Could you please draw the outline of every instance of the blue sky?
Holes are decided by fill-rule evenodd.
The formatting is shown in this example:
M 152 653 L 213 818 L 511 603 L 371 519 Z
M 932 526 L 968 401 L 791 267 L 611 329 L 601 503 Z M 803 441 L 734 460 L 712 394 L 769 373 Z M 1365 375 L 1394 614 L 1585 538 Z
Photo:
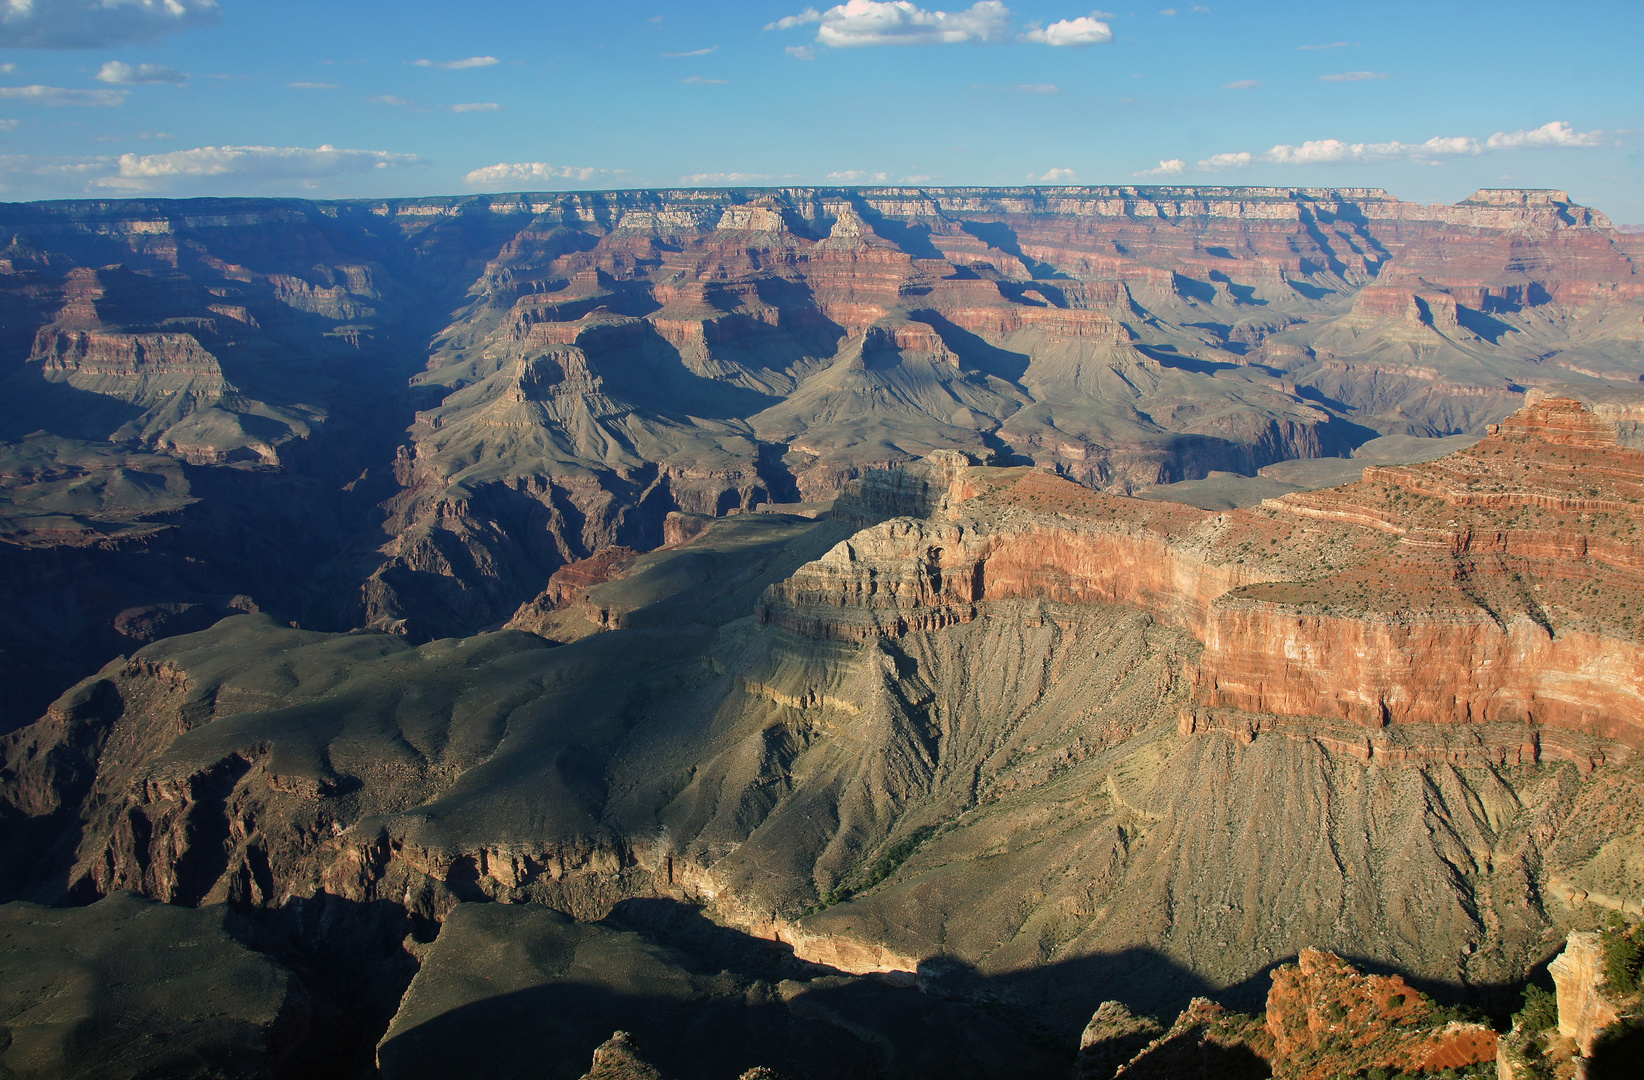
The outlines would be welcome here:
M 409 0 L 0 0 L 0 199 L 266 194 L 335 197 L 623 187 L 820 184 L 1184 183 L 1381 186 L 1406 199 L 1453 202 L 1479 186 L 1561 187 L 1622 222 L 1644 222 L 1644 3 L 1627 2 L 1303 3 L 1230 0 L 1094 10 L 1066 0 L 955 3 L 653 2 L 560 3 Z

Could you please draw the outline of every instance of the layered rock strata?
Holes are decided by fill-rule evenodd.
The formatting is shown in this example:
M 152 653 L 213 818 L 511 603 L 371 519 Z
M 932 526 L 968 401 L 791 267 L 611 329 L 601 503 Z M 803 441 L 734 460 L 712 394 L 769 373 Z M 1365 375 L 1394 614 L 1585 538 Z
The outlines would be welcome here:
M 661 543 L 669 512 L 721 515 L 771 502 L 823 499 L 876 468 L 946 449 L 986 459 L 1030 460 L 1088 485 L 1117 492 L 1347 452 L 1373 435 L 1475 433 L 1519 405 L 1525 389 L 1569 382 L 1589 392 L 1638 383 L 1640 282 L 1631 243 L 1562 192 L 1483 191 L 1455 206 L 1416 206 L 1374 189 L 1113 187 L 1036 189 L 790 189 L 542 194 L 329 203 L 269 200 L 39 204 L 3 210 L 1 370 L 17 408 L 0 429 L 37 449 L 41 433 L 108 458 L 108 441 L 210 470 L 257 471 L 260 495 L 294 475 L 321 482 L 285 512 L 290 532 L 315 501 L 350 520 L 279 577 L 303 588 L 269 586 L 244 574 L 210 590 L 336 630 L 362 624 L 424 640 L 493 626 L 542 593 L 554 571 L 617 544 L 645 551 Z M 0 464 L 26 513 L 12 532 L 44 545 L 136 525 L 177 527 L 192 557 L 214 561 L 218 534 L 189 517 L 158 520 L 147 480 L 64 498 Z M 118 652 L 89 630 L 75 640 L 82 675 Z M 137 600 L 86 617 L 104 625 Z
M 1339 748 L 1366 758 L 1400 752 L 1373 734 L 1392 725 L 1479 725 L 1481 760 L 1534 761 L 1544 752 L 1591 764 L 1606 760 L 1602 741 L 1639 745 L 1644 667 L 1640 615 L 1627 606 L 1644 585 L 1644 454 L 1619 445 L 1615 426 L 1572 399 L 1546 399 L 1515 414 L 1485 440 L 1455 455 L 1417 466 L 1368 468 L 1357 485 L 1266 501 L 1259 510 L 1221 513 L 1103 496 L 1041 474 L 975 468 L 952 476 L 947 494 L 922 518 L 899 518 L 860 533 L 770 592 L 759 611 L 762 621 L 812 636 L 858 641 L 974 620 L 986 601 L 1014 598 L 1126 605 L 1180 627 L 1202 641 L 1195 710 L 1183 717 L 1183 732 L 1236 731 L 1251 737 L 1295 716 L 1347 722 L 1335 734 Z

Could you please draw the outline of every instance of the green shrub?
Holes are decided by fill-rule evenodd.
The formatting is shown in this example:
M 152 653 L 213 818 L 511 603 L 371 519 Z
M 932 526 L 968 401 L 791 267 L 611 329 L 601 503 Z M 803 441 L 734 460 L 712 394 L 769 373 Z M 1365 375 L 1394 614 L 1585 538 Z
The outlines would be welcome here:
M 1638 988 L 1640 967 L 1644 960 L 1644 950 L 1632 937 L 1630 932 L 1610 927 L 1602 933 L 1605 956 L 1605 973 L 1610 987 L 1621 993 L 1630 993 Z
M 1526 1036 L 1533 1037 L 1557 1024 L 1557 1002 L 1555 994 L 1539 986 L 1532 984 L 1526 987 L 1523 997 L 1524 1005 L 1513 1017 L 1514 1023 Z

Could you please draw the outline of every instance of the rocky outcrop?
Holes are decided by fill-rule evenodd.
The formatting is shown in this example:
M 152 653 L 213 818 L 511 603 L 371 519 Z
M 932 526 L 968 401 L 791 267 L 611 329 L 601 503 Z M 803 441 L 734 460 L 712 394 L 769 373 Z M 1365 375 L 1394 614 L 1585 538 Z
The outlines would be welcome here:
M 1074 1080 L 1108 1080 L 1165 1030 L 1158 1021 L 1150 1017 L 1134 1015 L 1121 1001 L 1107 1001 L 1097 1009 L 1081 1035 L 1078 1054 L 1073 1073 Z
M 630 1033 L 618 1030 L 594 1051 L 590 1069 L 580 1080 L 663 1080 L 663 1075 L 641 1057 Z
M 1273 1039 L 1275 1075 L 1314 1078 L 1349 1075 L 1375 1067 L 1411 1073 L 1463 1068 L 1481 1062 L 1493 1062 L 1497 1055 L 1497 1033 L 1482 1023 L 1443 1019 L 1428 999 L 1407 985 L 1401 977 L 1366 975 L 1332 954 L 1305 948 L 1294 963 L 1275 970 L 1267 1002 L 1266 1026 Z
M 1171 1027 L 1115 1066 L 1107 1064 L 1111 1051 L 1159 1024 L 1134 1018 L 1119 1002 L 1106 1002 L 1093 1018 L 1086 1035 L 1097 1034 L 1080 1056 L 1075 1077 L 1272 1077 L 1276 1080 L 1327 1080 L 1376 1074 L 1419 1075 L 1468 1069 L 1497 1060 L 1497 1035 L 1483 1023 L 1446 1019 L 1430 1000 L 1397 977 L 1368 976 L 1332 953 L 1304 948 L 1294 963 L 1275 968 L 1263 1018 L 1243 1016 L 1204 998 L 1194 1000 Z
M 1578 1055 L 1584 1058 L 1591 1057 L 1600 1034 L 1620 1018 L 1620 1012 L 1606 992 L 1605 953 L 1599 933 L 1574 931 L 1569 934 L 1564 950 L 1553 960 L 1548 969 L 1556 988 L 1558 1012 L 1558 1034 L 1573 1041 Z

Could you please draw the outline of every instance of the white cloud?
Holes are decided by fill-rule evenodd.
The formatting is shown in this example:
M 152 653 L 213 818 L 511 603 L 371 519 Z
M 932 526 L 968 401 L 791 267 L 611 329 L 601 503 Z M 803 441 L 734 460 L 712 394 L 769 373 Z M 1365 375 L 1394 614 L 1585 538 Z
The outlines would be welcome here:
M 770 180 L 773 177 L 769 174 L 734 172 L 710 172 L 681 176 L 679 182 L 690 186 L 720 186 L 730 184 L 743 184 Z
M 165 83 L 180 84 L 186 81 L 186 75 L 167 66 L 145 63 L 133 65 L 118 61 L 109 61 L 104 63 L 94 79 L 114 85 L 131 85 L 149 83 Z
M 40 85 L 32 85 L 20 87 L 0 87 L 0 99 L 9 99 L 42 106 L 118 106 L 125 103 L 127 92 L 112 90 L 86 90 L 59 88 Z
M 1031 176 L 1027 178 L 1040 182 L 1055 183 L 1073 180 L 1076 175 L 1075 170 L 1070 168 L 1054 167 L 1037 177 Z
M 464 179 L 468 184 L 478 186 L 507 186 L 542 181 L 554 181 L 571 180 L 585 181 L 594 179 L 606 170 L 584 167 L 558 166 L 543 162 L 526 162 L 522 163 L 501 163 L 476 169 L 466 174 Z
M 501 61 L 495 56 L 475 56 L 467 58 L 449 61 L 436 61 L 425 59 L 419 59 L 412 62 L 415 66 L 448 70 L 463 70 L 497 65 Z
M 766 30 L 785 30 L 812 23 L 818 24 L 816 43 L 837 48 L 877 45 L 951 44 L 999 40 L 1009 33 L 1009 9 L 999 0 L 980 0 L 967 10 L 956 12 L 928 11 L 907 0 L 848 0 L 823 12 L 810 8 L 767 25 Z
M 1159 10 L 1159 14 L 1166 16 L 1174 16 L 1178 14 L 1177 10 L 1173 8 L 1167 8 Z
M 1351 144 L 1336 139 L 1309 140 L 1300 145 L 1279 144 L 1263 155 L 1263 160 L 1286 164 L 1308 164 L 1333 163 L 1367 157 L 1367 144 Z
M 831 171 L 827 176 L 827 180 L 839 183 L 854 184 L 866 181 L 883 182 L 888 181 L 888 174 L 884 172 L 870 173 L 858 170 Z
M 0 119 L 0 131 L 10 131 L 15 130 L 19 123 L 16 119 Z
M 799 14 L 785 17 L 768 24 L 763 28 L 767 31 L 778 30 L 776 31 L 786 30 L 813 23 L 819 23 L 822 19 L 822 15 L 814 8 L 806 8 Z
M 0 65 L 0 74 L 10 75 L 16 72 L 17 66 L 15 63 L 9 62 Z
M 1429 162 L 1451 156 L 1476 156 L 1484 152 L 1541 148 L 1588 148 L 1605 145 L 1604 133 L 1599 130 L 1577 133 L 1567 121 L 1553 121 L 1538 128 L 1511 132 L 1499 132 L 1482 141 L 1470 136 L 1435 137 L 1414 145 L 1395 141 L 1379 143 L 1351 143 L 1336 139 L 1308 141 L 1300 145 L 1279 144 L 1262 156 L 1262 160 L 1282 164 L 1323 164 L 1401 160 Z
M 1248 152 L 1236 152 L 1234 153 L 1218 153 L 1197 162 L 1196 169 L 1203 171 L 1220 171 L 1230 169 L 1247 167 L 1254 160 L 1254 156 Z
M 499 103 L 491 102 L 476 102 L 472 103 L 460 103 L 443 106 L 444 110 L 453 113 L 464 113 L 500 111 L 502 107 Z
M 293 82 L 288 84 L 291 88 L 310 90 L 321 90 L 334 89 L 338 88 L 338 84 L 324 82 L 304 81 Z
M 1077 18 L 1055 22 L 1042 29 L 1032 29 L 1022 35 L 1022 40 L 1051 46 L 1080 47 L 1113 41 L 1113 34 L 1109 24 L 1090 16 L 1083 16 Z
M 1285 144 L 1277 145 L 1262 156 L 1262 160 L 1283 164 L 1323 164 L 1358 161 L 1425 160 L 1440 156 L 1475 155 L 1482 151 L 1477 139 L 1464 136 L 1436 137 L 1419 144 L 1408 144 L 1396 141 L 1381 143 L 1350 143 L 1335 139 L 1307 141 L 1299 146 Z
M 1337 82 L 1354 82 L 1376 80 L 1384 80 L 1390 78 L 1388 74 L 1369 71 L 1355 71 L 1333 74 L 1322 75 L 1318 77 L 1320 81 Z
M 33 48 L 58 49 L 105 48 L 147 41 L 164 34 L 199 26 L 214 25 L 222 21 L 216 0 L 4 0 L 0 13 L 0 48 Z
M 1221 88 L 1229 90 L 1248 90 L 1258 88 L 1262 85 L 1258 80 L 1252 79 L 1242 79 L 1226 84 Z
M 662 57 L 667 58 L 675 58 L 692 57 L 706 55 L 716 52 L 719 46 L 713 46 L 690 51 L 680 52 L 666 52 L 658 54 Z
M 1169 159 L 1160 161 L 1157 167 L 1140 171 L 1132 174 L 1137 177 L 1166 176 L 1176 176 L 1186 170 L 1186 163 L 1181 159 Z
M 1564 121 L 1554 121 L 1532 130 L 1522 130 L 1512 133 L 1498 132 L 1489 137 L 1485 145 L 1490 149 L 1512 149 L 1554 147 L 1591 147 L 1603 145 L 1602 132 L 1597 130 L 1585 133 L 1576 133 L 1569 123 Z
M 126 153 L 118 158 L 116 172 L 93 181 L 100 187 L 128 190 L 153 190 L 181 182 L 224 177 L 246 180 L 307 180 L 419 164 L 417 155 L 339 148 L 327 144 L 316 148 L 251 146 L 207 147 L 149 155 Z
M 721 79 L 708 78 L 697 76 L 690 76 L 681 79 L 680 82 L 693 85 L 723 85 L 727 83 L 727 80 Z
M 816 59 L 816 54 L 814 48 L 807 46 L 790 46 L 785 48 L 785 52 L 802 61 L 810 61 Z
M 370 97 L 366 99 L 368 103 L 395 106 L 407 106 L 411 104 L 410 100 L 394 95 L 384 94 Z

